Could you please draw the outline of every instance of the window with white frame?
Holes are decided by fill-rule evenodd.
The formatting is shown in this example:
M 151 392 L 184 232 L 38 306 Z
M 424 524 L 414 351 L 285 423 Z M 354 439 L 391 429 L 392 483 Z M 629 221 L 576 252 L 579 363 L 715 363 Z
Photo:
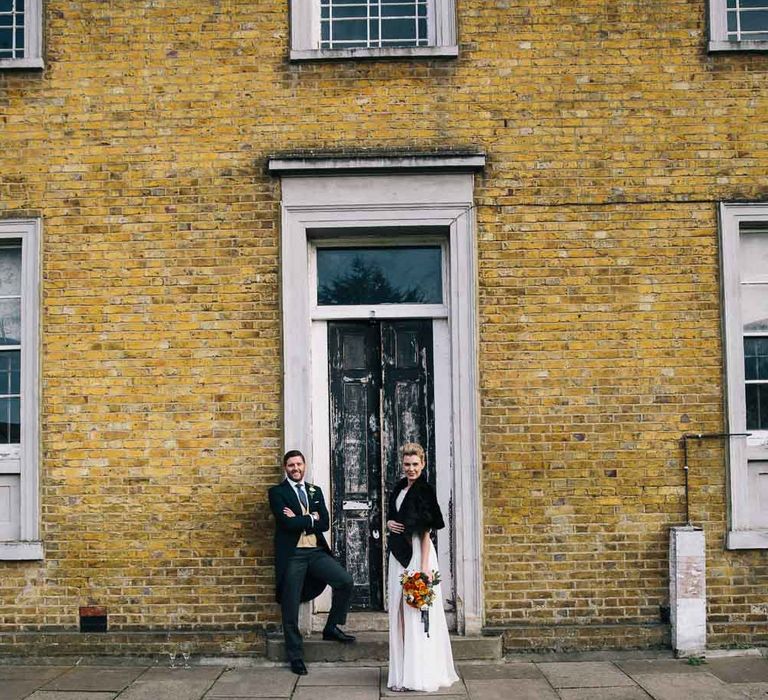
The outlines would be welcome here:
M 731 521 L 728 540 L 729 548 L 768 548 L 768 205 L 722 204 L 721 209 L 721 244 L 722 248 L 729 432 L 748 434 L 731 438 L 729 454 L 731 503 Z
M 422 239 L 415 245 L 411 236 L 409 244 L 403 244 L 402 239 L 388 241 L 384 239 L 361 246 L 358 241 L 318 242 L 315 249 L 314 272 L 316 286 L 313 296 L 317 306 L 343 306 L 358 305 L 375 306 L 393 304 L 444 305 L 444 252 L 441 240 Z
M 768 0 L 710 0 L 710 50 L 715 51 L 740 50 L 768 50 Z
M 355 58 L 397 56 L 457 56 L 455 9 L 455 0 L 291 0 L 292 38 L 291 59 Z
M 38 261 L 39 223 L 34 220 L 0 221 L 0 559 L 42 559 L 42 546 L 39 540 L 38 451 L 39 430 L 38 407 L 38 345 L 39 287 Z
M 42 0 L 0 0 L 0 68 L 38 68 L 43 66 L 42 55 Z

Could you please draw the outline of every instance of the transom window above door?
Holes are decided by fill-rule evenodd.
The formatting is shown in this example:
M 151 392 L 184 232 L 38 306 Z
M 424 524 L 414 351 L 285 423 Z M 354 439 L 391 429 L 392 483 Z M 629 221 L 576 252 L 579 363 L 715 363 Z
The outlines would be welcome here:
M 439 304 L 443 303 L 442 249 L 439 245 L 425 246 L 369 247 L 321 247 L 317 249 L 317 304 L 320 305 Z

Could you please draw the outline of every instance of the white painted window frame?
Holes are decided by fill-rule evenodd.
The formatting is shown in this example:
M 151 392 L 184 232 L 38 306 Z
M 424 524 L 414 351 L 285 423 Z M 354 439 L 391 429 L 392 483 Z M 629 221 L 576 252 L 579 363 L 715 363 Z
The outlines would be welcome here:
M 483 157 L 460 159 L 470 172 L 391 172 L 398 159 L 383 159 L 377 164 L 367 161 L 363 172 L 331 175 L 326 171 L 333 160 L 341 173 L 355 165 L 353 159 L 332 159 L 301 164 L 273 159 L 269 171 L 282 175 L 281 286 L 283 312 L 284 420 L 284 445 L 306 447 L 312 477 L 330 494 L 330 469 L 326 437 L 314 428 L 320 424 L 328 425 L 327 407 L 312 400 L 315 394 L 328 395 L 317 388 L 319 381 L 327 385 L 327 351 L 326 318 L 313 318 L 312 303 L 314 282 L 310 272 L 312 255 L 311 232 L 324 228 L 337 234 L 344 229 L 400 228 L 404 231 L 418 227 L 440 227 L 446 231 L 450 272 L 445 281 L 449 295 L 447 317 L 441 311 L 435 320 L 436 367 L 444 367 L 451 377 L 449 398 L 436 386 L 436 424 L 448 419 L 450 435 L 440 441 L 446 449 L 437 458 L 453 465 L 447 484 L 438 482 L 438 497 L 453 499 L 456 620 L 458 633 L 479 634 L 484 618 L 482 563 L 482 511 L 480 478 L 476 287 L 476 245 L 473 209 L 473 172 Z M 459 163 L 451 158 L 404 159 L 411 164 L 431 171 L 439 168 L 440 162 L 455 170 Z M 370 307 L 377 318 L 388 318 L 387 311 Z M 445 406 L 454 406 L 450 416 L 444 415 Z
M 768 41 L 751 41 L 747 40 L 737 41 L 729 41 L 727 34 L 727 0 L 709 0 L 709 41 L 708 48 L 710 52 L 747 51 L 768 51 Z
M 741 302 L 739 258 L 740 223 L 768 221 L 768 204 L 721 203 L 719 212 L 723 291 L 723 310 L 728 430 L 732 433 L 746 433 L 746 411 L 743 336 L 743 324 L 741 316 Z M 768 529 L 754 527 L 751 522 L 751 515 L 748 464 L 750 460 L 768 460 L 768 431 L 749 431 L 753 434 L 747 438 L 734 437 L 729 440 L 729 471 L 730 519 L 727 543 L 728 549 L 768 549 Z
M 430 0 L 428 33 L 430 45 L 425 47 L 360 48 L 340 49 L 321 49 L 320 14 L 320 4 L 318 0 L 291 0 L 291 42 L 290 59 L 296 61 L 346 59 L 370 59 L 416 57 L 458 57 L 456 10 L 456 0 Z
M 40 221 L 33 219 L 20 220 L 0 221 L 0 239 L 20 239 L 22 246 L 22 301 L 21 374 L 21 443 L 16 452 L 21 458 L 20 479 L 20 506 L 21 512 L 19 541 L 0 541 L 0 560 L 43 560 L 43 548 L 39 532 L 39 442 L 40 438 L 39 417 L 39 343 L 40 283 L 39 265 L 40 261 Z M 3 454 L 10 456 L 9 446 L 0 446 L 0 469 Z
M 0 58 L 0 69 L 12 68 L 17 69 L 33 69 L 44 68 L 44 61 L 42 55 L 43 21 L 42 4 L 43 0 L 25 0 L 25 54 L 23 58 Z

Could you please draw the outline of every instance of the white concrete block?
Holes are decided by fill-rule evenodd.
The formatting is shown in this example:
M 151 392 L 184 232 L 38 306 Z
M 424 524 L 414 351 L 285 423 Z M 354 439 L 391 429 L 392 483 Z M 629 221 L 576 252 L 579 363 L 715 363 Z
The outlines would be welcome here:
M 678 656 L 688 656 L 703 655 L 706 649 L 706 575 L 705 540 L 703 530 L 692 526 L 683 526 L 670 528 L 670 614 L 672 645 Z

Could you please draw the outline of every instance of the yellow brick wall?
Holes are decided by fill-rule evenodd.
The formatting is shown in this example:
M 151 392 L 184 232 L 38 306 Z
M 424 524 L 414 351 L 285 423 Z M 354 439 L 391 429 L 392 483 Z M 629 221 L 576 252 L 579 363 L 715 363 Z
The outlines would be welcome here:
M 555 624 L 656 624 L 666 600 L 666 527 L 683 522 L 680 434 L 724 429 L 716 201 L 768 199 L 768 58 L 764 55 L 706 55 L 705 0 L 458 1 L 461 58 L 289 64 L 289 25 L 285 0 L 150 1 L 47 0 L 45 72 L 0 72 L 0 217 L 39 216 L 42 221 L 42 527 L 47 559 L 42 563 L 0 563 L 0 629 L 75 628 L 78 606 L 93 602 L 109 607 L 111 628 L 244 627 L 274 623 L 271 532 L 264 489 L 278 478 L 281 426 L 279 270 L 279 185 L 264 173 L 267 155 L 295 150 L 480 148 L 489 156 L 477 193 L 486 614 L 490 626 L 518 625 L 536 645 Z M 709 609 L 715 643 L 768 640 L 768 565 L 762 553 L 724 552 L 726 474 L 723 449 L 710 445 L 692 450 L 692 516 L 705 526 L 709 550 Z M 642 632 L 630 633 L 622 644 L 647 644 Z

